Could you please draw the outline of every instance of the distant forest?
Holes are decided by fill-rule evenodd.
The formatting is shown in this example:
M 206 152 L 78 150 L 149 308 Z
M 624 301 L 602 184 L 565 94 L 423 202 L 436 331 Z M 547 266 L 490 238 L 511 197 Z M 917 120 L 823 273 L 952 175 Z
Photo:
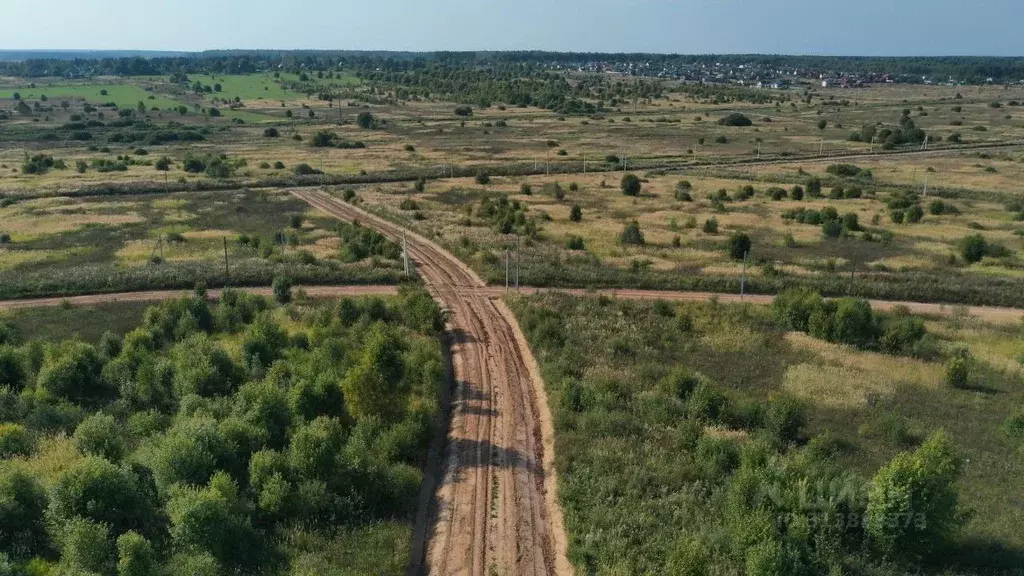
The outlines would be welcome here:
M 0 51 L 0 74 L 25 77 L 113 75 L 127 76 L 166 75 L 174 73 L 250 73 L 273 69 L 291 71 L 347 68 L 359 70 L 404 71 L 440 64 L 456 67 L 477 67 L 521 65 L 527 68 L 574 67 L 597 63 L 616 65 L 635 64 L 632 74 L 641 75 L 667 69 L 681 69 L 719 64 L 729 67 L 751 65 L 771 69 L 797 69 L 807 74 L 894 75 L 905 83 L 926 78 L 936 81 L 955 80 L 975 83 L 990 80 L 1000 83 L 1024 82 L 1024 57 L 856 57 L 757 55 L 687 55 L 632 53 L 569 53 L 534 51 L 489 52 L 407 52 L 229 50 L 192 53 L 62 51 Z

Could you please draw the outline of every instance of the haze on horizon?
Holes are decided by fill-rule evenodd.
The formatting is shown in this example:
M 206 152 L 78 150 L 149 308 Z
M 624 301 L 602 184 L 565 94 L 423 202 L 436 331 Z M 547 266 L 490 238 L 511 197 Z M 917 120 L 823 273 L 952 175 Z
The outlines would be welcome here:
M 898 56 L 968 55 L 1024 56 L 1024 37 L 1018 25 L 1024 18 L 1024 4 L 1017 0 L 867 0 L 828 4 L 815 0 L 629 0 L 620 3 L 601 0 L 527 0 L 502 3 L 461 0 L 381 0 L 374 2 L 299 0 L 285 4 L 263 0 L 158 0 L 142 3 L 125 0 L 106 0 L 86 5 L 70 0 L 50 0 L 43 8 L 32 2 L 8 2 L 0 19 L 0 50 L 146 50 L 199 51 L 209 49 L 333 49 L 423 51 L 446 50 L 545 50 L 582 52 L 743 53 Z

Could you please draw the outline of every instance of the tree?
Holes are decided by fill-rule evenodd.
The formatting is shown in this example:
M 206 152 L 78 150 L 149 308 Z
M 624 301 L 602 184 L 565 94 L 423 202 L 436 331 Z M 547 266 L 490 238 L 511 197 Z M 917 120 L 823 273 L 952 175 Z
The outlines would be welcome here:
M 37 554 L 46 542 L 45 515 L 48 503 L 45 489 L 31 474 L 12 466 L 0 467 L 0 526 L 0 553 L 7 554 L 15 559 L 26 558 Z
M 644 235 L 640 229 L 638 222 L 635 220 L 625 226 L 620 236 L 620 241 L 623 245 L 627 245 L 643 246 L 645 243 Z
M 292 284 L 290 279 L 285 276 L 276 276 L 273 281 L 272 287 L 274 298 L 279 304 L 286 304 L 290 302 L 292 298 L 291 289 L 292 291 Z
M 826 119 L 822 119 L 818 121 L 817 126 L 819 130 L 824 130 L 826 129 L 828 125 L 828 121 Z
M 121 429 L 113 416 L 97 413 L 86 418 L 76 429 L 74 435 L 75 445 L 82 454 L 99 456 L 114 462 L 120 461 L 124 454 L 124 446 Z
M 922 208 L 919 204 L 915 204 L 908 209 L 906 213 L 906 218 L 907 222 L 912 223 L 918 223 L 923 218 L 924 212 Z
M 222 85 L 219 83 L 215 83 L 213 87 L 213 91 L 218 93 L 222 91 Z
M 279 137 L 279 132 L 277 128 L 273 127 L 269 127 L 263 130 L 263 136 L 269 138 L 275 138 Z
M 83 517 L 74 517 L 60 527 L 59 542 L 61 553 L 61 559 L 62 573 L 76 574 L 81 573 L 110 574 L 113 562 L 113 553 L 108 526 L 94 520 Z
M 475 180 L 477 184 L 482 185 L 486 185 L 490 183 L 490 178 L 487 172 L 481 170 L 476 173 Z
M 573 204 L 570 211 L 569 219 L 573 222 L 580 222 L 582 219 L 582 212 L 581 207 L 577 204 Z
M 961 239 L 958 243 L 958 247 L 961 255 L 967 263 L 978 263 L 986 254 L 988 250 L 988 244 L 985 238 L 980 234 L 974 234 Z
M 467 106 L 458 106 L 454 110 L 455 115 L 462 117 L 467 117 L 472 115 L 473 111 L 471 107 Z
M 877 336 L 877 327 L 871 307 L 867 300 L 855 298 L 842 298 L 835 301 L 835 310 L 832 325 L 832 341 L 848 344 L 860 347 L 866 347 L 873 343 Z
M 22 352 L 13 346 L 0 344 L 0 388 L 8 388 L 15 392 L 19 391 L 25 386 L 28 375 L 25 358 Z M 0 335 L 0 343 L 4 339 Z
M 375 118 L 371 113 L 367 111 L 362 111 L 357 116 L 357 123 L 361 129 L 370 129 L 374 127 L 375 123 Z
M 219 478 L 215 476 L 206 488 L 180 488 L 173 491 L 167 506 L 171 524 L 171 537 L 177 549 L 208 552 L 219 562 L 230 567 L 256 566 L 264 556 L 258 537 L 249 520 L 240 510 L 235 501 L 237 497 L 237 488 L 226 475 Z
M 342 383 L 342 387 L 350 412 L 358 420 L 375 416 L 386 422 L 394 422 L 399 420 L 406 409 L 401 400 L 407 385 L 402 378 L 403 362 L 401 354 L 405 344 L 395 332 L 382 323 L 377 323 L 370 328 L 359 360 L 347 373 Z
M 117 569 L 118 576 L 148 576 L 157 572 L 157 560 L 151 544 L 146 538 L 134 531 L 128 531 L 117 538 L 116 545 L 118 558 Z
M 728 247 L 729 255 L 734 260 L 744 260 L 745 257 L 749 252 L 751 248 L 751 238 L 745 233 L 735 233 L 729 237 Z
M 328 481 L 338 476 L 343 451 L 347 438 L 346 430 L 339 419 L 320 416 L 308 424 L 300 427 L 293 435 L 289 448 L 289 461 L 292 469 L 305 479 L 317 479 Z
M 952 440 L 945 432 L 939 431 L 931 435 L 915 452 L 900 454 L 878 472 L 871 482 L 865 519 L 867 535 L 874 546 L 888 558 L 919 559 L 947 545 L 962 522 L 956 485 L 961 472 L 961 461 L 955 451 Z
M 817 198 L 821 197 L 822 189 L 822 184 L 820 179 L 815 177 L 809 180 L 806 186 L 806 192 L 808 197 L 813 198 Z
M 170 170 L 172 163 L 171 159 L 167 156 L 163 156 L 154 163 L 155 169 L 161 171 L 166 171 Z
M 642 184 L 639 178 L 633 174 L 625 174 L 622 178 L 620 185 L 623 195 L 634 197 L 639 196 L 642 190 Z
M 234 391 L 241 380 L 241 372 L 224 349 L 203 332 L 196 332 L 172 347 L 169 355 L 174 367 L 173 386 L 179 398 L 192 394 L 205 397 L 227 395 Z
M 37 385 L 56 397 L 78 402 L 95 402 L 108 396 L 110 389 L 100 376 L 101 365 L 99 357 L 93 346 L 77 341 L 66 341 L 58 347 L 48 352 L 40 370 L 37 380 Z
M 144 477 L 127 468 L 121 468 L 100 457 L 88 456 L 73 463 L 58 476 L 51 492 L 51 511 L 58 522 L 68 522 L 80 516 L 109 527 L 112 534 L 121 534 L 129 530 L 136 530 L 146 535 L 158 526 L 154 525 L 155 511 L 155 487 L 148 483 Z

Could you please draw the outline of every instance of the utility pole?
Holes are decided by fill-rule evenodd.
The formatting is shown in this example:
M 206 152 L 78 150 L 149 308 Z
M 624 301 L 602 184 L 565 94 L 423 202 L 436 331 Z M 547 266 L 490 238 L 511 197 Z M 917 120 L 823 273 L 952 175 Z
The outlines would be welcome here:
M 745 294 L 745 283 L 747 271 L 747 263 L 748 259 L 749 251 L 744 252 L 743 265 L 743 270 L 741 278 L 741 291 L 740 295 L 742 300 Z
M 627 170 L 627 162 L 628 160 L 626 156 L 624 154 L 623 159 L 623 172 L 625 173 Z
M 583 159 L 583 171 L 585 175 L 587 171 L 587 166 L 586 155 L 584 152 Z
M 158 243 L 160 252 L 160 257 L 161 261 L 164 261 L 164 250 L 163 248 L 164 244 L 163 240 L 163 236 L 161 236 Z
M 823 156 L 824 154 L 823 149 L 824 151 L 824 139 L 823 137 L 820 141 L 819 152 L 819 156 Z
M 928 175 L 926 174 L 924 182 L 923 195 L 923 197 L 927 197 L 928 189 Z
M 761 144 L 759 141 L 757 144 L 757 160 L 760 160 L 761 154 Z
M 549 148 L 547 153 L 546 162 L 546 174 L 550 176 L 550 157 L 551 153 Z
M 856 267 L 857 263 L 857 254 L 855 253 L 853 254 L 852 263 L 851 276 L 851 280 L 853 280 L 855 276 Z
M 515 287 L 518 293 L 520 284 L 520 264 L 521 260 L 520 241 L 520 237 L 517 236 L 516 257 L 517 263 L 516 261 L 515 282 Z
M 505 251 L 505 291 L 507 295 L 509 288 L 509 250 L 506 246 Z
M 403 228 L 403 253 L 402 251 L 404 266 L 404 270 L 406 277 L 410 274 L 408 257 L 406 231 Z
M 876 136 L 873 136 L 871 140 L 869 152 L 869 154 L 873 154 L 873 147 L 875 142 Z
M 227 248 L 227 241 L 226 237 L 223 237 L 224 261 L 225 266 L 226 284 L 230 278 L 230 273 L 228 257 Z

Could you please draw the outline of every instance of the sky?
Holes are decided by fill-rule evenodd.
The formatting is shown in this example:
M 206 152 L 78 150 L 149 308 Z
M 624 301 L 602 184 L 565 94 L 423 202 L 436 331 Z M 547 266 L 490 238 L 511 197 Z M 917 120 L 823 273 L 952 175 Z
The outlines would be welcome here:
M 971 55 L 1024 56 L 1024 0 L 503 0 L 142 0 L 47 0 L 43 4 L 24 0 L 0 0 L 0 49 L 105 49 L 154 50 L 255 49 L 476 50 L 539 50 L 611 52 L 820 54 L 827 55 Z

